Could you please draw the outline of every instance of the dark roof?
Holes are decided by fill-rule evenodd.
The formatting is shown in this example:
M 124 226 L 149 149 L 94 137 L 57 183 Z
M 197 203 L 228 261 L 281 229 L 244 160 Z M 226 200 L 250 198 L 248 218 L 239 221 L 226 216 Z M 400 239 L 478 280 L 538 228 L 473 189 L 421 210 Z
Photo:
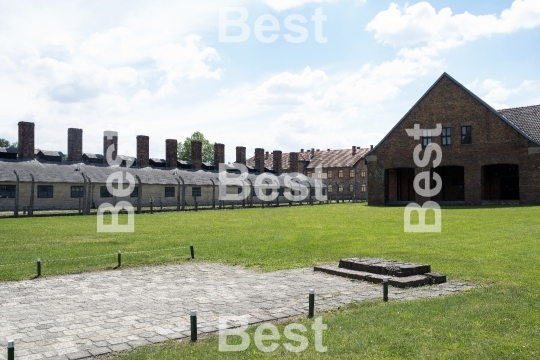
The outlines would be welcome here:
M 43 163 L 36 160 L 29 161 L 2 161 L 0 168 L 0 182 L 15 182 L 14 169 L 18 173 L 21 182 L 31 182 L 30 174 L 32 174 L 36 182 L 45 183 L 66 183 L 81 184 L 84 182 L 82 174 L 85 174 L 93 183 L 102 184 L 106 183 L 108 177 L 113 173 L 119 171 L 128 172 L 135 176 L 139 176 L 143 184 L 149 184 L 176 185 L 178 176 L 182 177 L 186 185 L 212 185 L 212 180 L 217 186 L 218 182 L 218 171 L 213 171 L 178 169 L 157 169 L 150 167 L 139 168 L 135 167 L 128 168 L 116 166 L 77 164 L 69 164 Z M 254 185 L 256 176 L 250 173 L 248 177 Z M 282 186 L 285 174 L 278 177 Z M 309 179 L 308 183 L 313 184 L 313 179 Z
M 96 154 L 88 153 L 84 153 L 83 156 L 89 159 L 96 159 L 101 160 L 105 158 L 102 154 Z
M 497 111 L 506 118 L 510 122 L 531 138 L 535 140 L 536 143 L 540 144 L 540 105 L 531 106 L 514 108 L 499 110 Z
M 38 154 L 40 153 L 45 156 L 56 157 L 62 157 L 63 155 L 63 153 L 59 151 L 40 150 L 39 150 Z
M 17 154 L 19 153 L 17 148 L 13 148 L 7 147 L 9 148 L 0 147 L 0 153 L 13 153 Z
M 497 111 L 483 100 L 463 85 L 448 74 L 445 71 L 437 80 L 424 94 L 411 108 L 396 124 L 378 144 L 371 150 L 365 155 L 368 156 L 380 146 L 387 138 L 412 111 L 431 91 L 442 79 L 446 77 L 460 87 L 465 91 L 472 97 L 481 104 L 491 111 L 496 115 L 503 121 L 509 125 L 530 141 L 540 145 L 540 140 L 538 140 L 529 135 L 521 128 L 508 119 L 501 113 Z

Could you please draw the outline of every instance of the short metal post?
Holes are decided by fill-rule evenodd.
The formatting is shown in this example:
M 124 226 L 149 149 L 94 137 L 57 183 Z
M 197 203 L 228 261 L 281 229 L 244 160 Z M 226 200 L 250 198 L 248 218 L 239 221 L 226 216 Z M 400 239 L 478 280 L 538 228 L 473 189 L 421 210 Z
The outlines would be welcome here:
M 39 257 L 37 260 L 37 277 L 41 277 L 41 261 Z
M 118 251 L 118 267 L 121 267 L 122 259 L 122 255 L 121 251 Z
M 196 340 L 197 342 L 197 311 L 195 310 L 191 310 L 190 314 L 191 330 L 191 341 L 195 342 Z
M 15 359 L 14 352 L 15 351 L 14 346 L 14 340 L 9 340 L 8 343 L 8 360 L 13 360 Z
M 389 279 L 386 275 L 383 279 L 383 301 L 386 302 L 388 301 L 388 281 Z
M 314 307 L 315 293 L 314 289 L 310 289 L 309 292 L 309 307 L 308 318 L 313 318 L 314 316 Z
M 194 248 L 193 244 L 190 244 L 190 247 L 191 259 L 194 259 Z

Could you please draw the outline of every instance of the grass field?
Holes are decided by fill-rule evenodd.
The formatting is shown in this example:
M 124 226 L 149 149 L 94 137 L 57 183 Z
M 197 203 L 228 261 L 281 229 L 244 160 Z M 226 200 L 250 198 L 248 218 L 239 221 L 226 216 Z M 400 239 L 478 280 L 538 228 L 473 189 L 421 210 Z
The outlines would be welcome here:
M 0 280 L 15 280 L 35 276 L 35 258 L 43 259 L 43 275 L 113 268 L 116 264 L 116 251 L 123 250 L 123 265 L 128 266 L 189 261 L 189 243 L 194 243 L 197 260 L 258 267 L 270 270 L 335 263 L 342 257 L 378 257 L 431 264 L 434 271 L 445 273 L 452 280 L 470 281 L 480 285 L 475 289 L 448 297 L 407 302 L 369 302 L 357 304 L 324 316 L 329 328 L 324 339 L 328 354 L 319 354 L 311 346 L 301 354 L 287 353 L 283 348 L 271 354 L 260 353 L 253 345 L 245 353 L 219 354 L 215 337 L 196 344 L 180 344 L 176 342 L 137 349 L 121 359 L 234 358 L 271 357 L 302 358 L 442 358 L 483 359 L 540 358 L 540 207 L 528 206 L 443 209 L 443 233 L 412 234 L 403 232 L 403 208 L 369 207 L 359 203 L 307 207 L 150 214 L 136 215 L 134 234 L 96 233 L 96 217 L 68 217 L 0 219 L 0 265 L 27 262 L 20 265 L 0 266 Z M 47 260 L 95 256 L 105 254 L 109 256 L 58 261 Z M 168 248 L 179 248 L 171 251 L 154 251 Z

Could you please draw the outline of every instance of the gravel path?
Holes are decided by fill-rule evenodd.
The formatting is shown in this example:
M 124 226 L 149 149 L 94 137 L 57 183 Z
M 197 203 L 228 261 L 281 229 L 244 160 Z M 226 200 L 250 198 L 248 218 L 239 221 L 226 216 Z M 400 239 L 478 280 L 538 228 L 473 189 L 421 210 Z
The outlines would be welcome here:
M 15 340 L 16 359 L 78 359 L 189 336 L 189 310 L 198 310 L 199 333 L 209 333 L 217 330 L 219 316 L 250 314 L 250 323 L 275 320 L 307 313 L 309 288 L 316 289 L 316 310 L 322 310 L 356 301 L 381 298 L 383 286 L 334 276 L 306 268 L 272 272 L 259 272 L 241 267 L 207 263 L 185 263 L 187 264 L 137 268 L 41 278 L 27 281 L 0 283 L 0 339 L 3 343 L 0 359 L 6 359 L 6 340 Z M 414 299 L 444 295 L 472 287 L 468 284 L 449 282 L 441 285 L 404 290 L 390 287 L 389 299 Z

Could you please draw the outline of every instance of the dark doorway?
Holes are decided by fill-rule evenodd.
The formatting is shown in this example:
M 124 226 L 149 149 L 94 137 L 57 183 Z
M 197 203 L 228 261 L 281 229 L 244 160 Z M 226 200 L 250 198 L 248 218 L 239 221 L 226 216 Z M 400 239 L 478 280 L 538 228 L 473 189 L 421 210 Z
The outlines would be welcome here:
M 386 170 L 385 192 L 386 202 L 409 202 L 415 200 L 415 194 L 413 186 L 413 183 L 415 175 L 415 170 L 412 168 L 398 168 L 396 169 L 390 169 Z
M 496 165 L 483 166 L 484 190 L 484 200 L 519 200 L 519 166 L 510 164 L 500 164 Z
M 464 167 L 460 166 L 441 166 L 431 170 L 442 178 L 442 190 L 431 200 L 438 201 L 465 201 L 464 176 Z M 435 184 L 433 181 L 432 188 Z

